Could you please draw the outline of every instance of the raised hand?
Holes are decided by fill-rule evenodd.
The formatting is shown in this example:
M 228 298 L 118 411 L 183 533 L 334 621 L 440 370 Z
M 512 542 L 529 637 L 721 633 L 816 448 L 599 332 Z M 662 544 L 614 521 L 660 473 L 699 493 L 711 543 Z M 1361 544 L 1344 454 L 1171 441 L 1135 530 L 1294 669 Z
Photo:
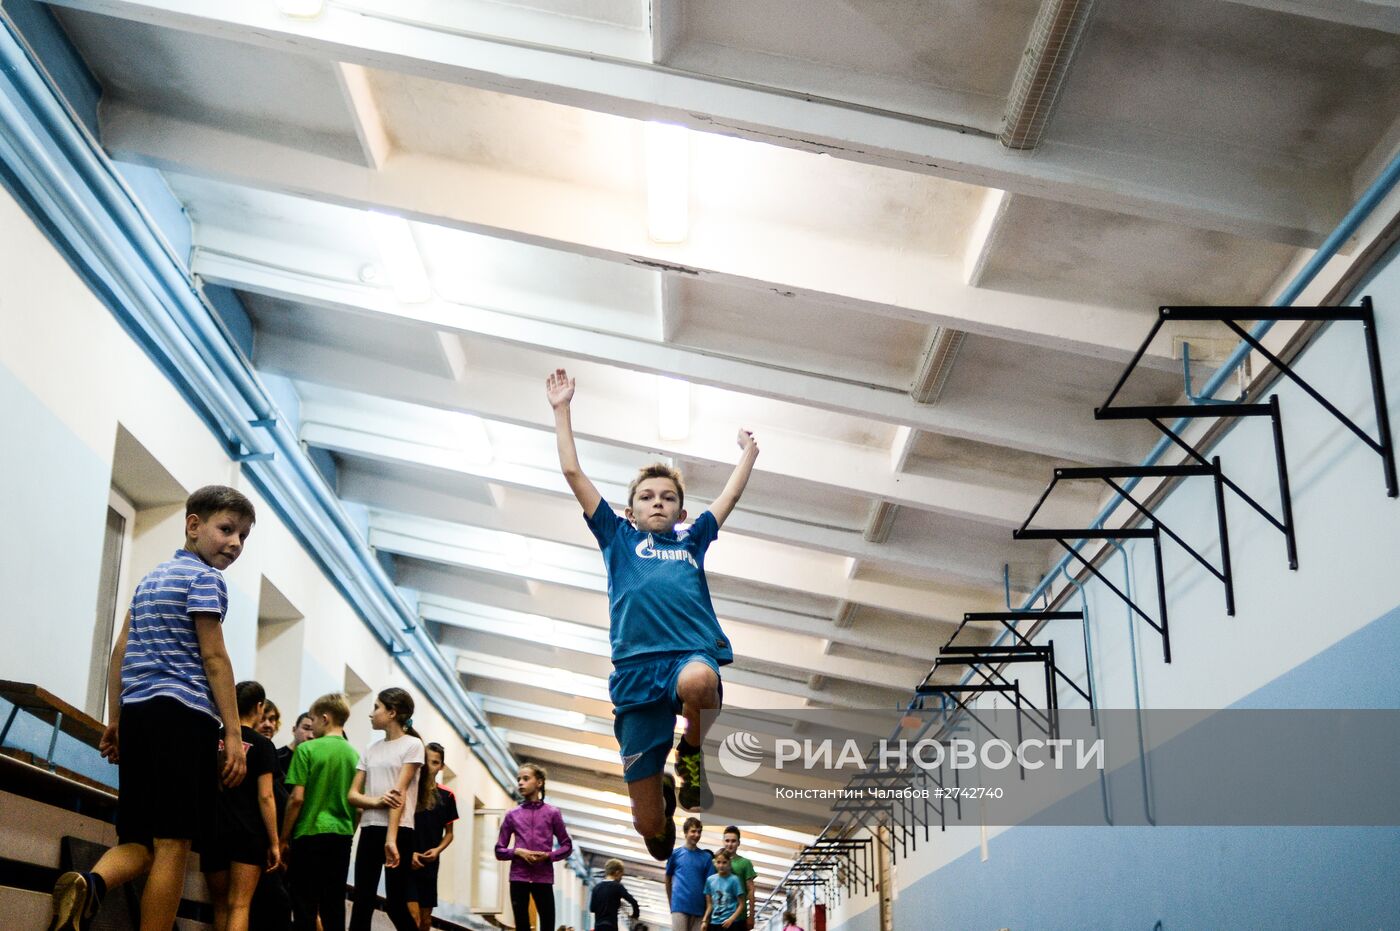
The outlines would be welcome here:
M 758 444 L 753 432 L 746 429 L 741 428 L 738 433 L 737 441 L 741 450 L 746 450 L 752 447 L 757 449 Z
M 575 392 L 575 380 L 569 377 L 564 369 L 560 368 L 548 376 L 546 380 L 547 394 L 551 408 L 557 408 L 567 405 L 571 402 Z

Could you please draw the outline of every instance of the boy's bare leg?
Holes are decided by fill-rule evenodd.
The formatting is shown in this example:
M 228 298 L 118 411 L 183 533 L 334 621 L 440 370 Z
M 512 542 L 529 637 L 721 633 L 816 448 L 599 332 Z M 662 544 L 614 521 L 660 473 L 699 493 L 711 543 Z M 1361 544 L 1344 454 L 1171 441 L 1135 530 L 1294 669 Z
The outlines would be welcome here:
M 700 661 L 692 661 L 683 668 L 677 678 L 676 690 L 682 705 L 682 713 L 686 722 L 684 734 L 676 753 L 676 769 L 679 785 L 677 793 L 680 806 L 689 811 L 704 811 L 713 806 L 714 798 L 706 775 L 701 747 L 706 733 L 713 722 L 712 717 L 703 712 L 718 710 L 720 706 L 719 677 L 709 665 Z
M 228 896 L 227 931 L 249 931 L 251 901 L 262 873 L 260 866 L 235 862 L 231 864 Z
M 692 661 L 684 667 L 677 679 L 677 693 L 682 703 L 682 713 L 686 721 L 684 741 L 692 747 L 700 747 L 712 721 L 707 719 L 701 712 L 718 710 L 721 706 L 718 691 L 719 677 L 709 665 L 699 661 Z
M 101 877 L 108 890 L 132 881 L 147 872 L 150 868 L 152 859 L 150 850 L 144 845 L 136 843 L 125 843 L 105 851 L 92 871 Z
M 154 843 L 154 853 L 141 904 L 141 931 L 170 931 L 174 923 L 184 886 L 186 863 L 191 844 L 190 840 L 156 839 Z
M 626 784 L 630 796 L 634 827 L 643 839 L 655 837 L 663 832 L 665 818 L 662 788 L 662 774 L 658 773 Z
M 216 931 L 227 931 L 229 915 L 229 897 L 230 873 L 227 869 L 205 874 L 213 915 L 213 926 Z

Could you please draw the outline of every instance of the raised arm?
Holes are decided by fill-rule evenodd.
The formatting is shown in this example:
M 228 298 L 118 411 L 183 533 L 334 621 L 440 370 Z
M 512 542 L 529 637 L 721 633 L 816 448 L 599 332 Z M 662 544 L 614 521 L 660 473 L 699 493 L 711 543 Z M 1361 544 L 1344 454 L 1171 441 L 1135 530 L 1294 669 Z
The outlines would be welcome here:
M 596 487 L 582 471 L 578 458 L 571 420 L 571 403 L 575 390 L 575 381 L 561 368 L 550 374 L 546 381 L 548 398 L 555 415 L 556 440 L 561 469 L 566 480 L 587 517 L 591 517 L 603 498 Z
M 758 443 L 751 431 L 741 429 L 738 434 L 738 444 L 742 450 L 740 459 L 721 493 L 711 505 L 710 510 L 718 525 L 722 526 L 738 502 L 746 486 L 759 452 Z

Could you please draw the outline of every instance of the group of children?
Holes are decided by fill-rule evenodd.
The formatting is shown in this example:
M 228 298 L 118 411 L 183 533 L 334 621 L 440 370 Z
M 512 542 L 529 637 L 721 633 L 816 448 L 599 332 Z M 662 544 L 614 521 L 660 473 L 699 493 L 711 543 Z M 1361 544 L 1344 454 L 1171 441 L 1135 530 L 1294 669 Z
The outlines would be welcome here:
M 260 912 L 259 931 L 293 922 L 298 931 L 344 931 L 345 887 L 354 833 L 359 829 L 351 930 L 369 931 L 382 871 L 386 877 L 386 909 L 397 931 L 427 931 L 435 903 L 439 855 L 451 842 L 457 811 L 453 793 L 436 782 L 445 762 L 441 744 L 426 744 L 412 727 L 413 699 L 404 689 L 388 688 L 377 695 L 369 725 L 385 735 L 361 756 L 343 735 L 351 711 L 343 694 L 324 694 L 298 720 L 311 734 L 281 755 L 266 735 L 267 703 L 264 687 L 253 680 L 235 683 L 221 628 L 228 607 L 223 571 L 238 558 L 256 520 L 253 504 L 236 489 L 207 485 L 187 500 L 184 546 L 140 581 L 111 658 L 108 722 L 98 748 L 119 770 L 117 841 L 90 871 L 62 873 L 55 885 L 50 931 L 87 931 L 108 891 L 145 875 L 141 904 L 141 931 L 170 931 L 181 901 L 188 853 L 195 849 L 206 877 L 217 931 L 248 931 L 255 891 L 287 873 L 291 908 Z
M 746 931 L 753 927 L 755 870 L 750 860 L 737 854 L 741 836 L 738 826 L 725 827 L 723 849 L 713 853 L 698 847 L 704 826 L 698 818 L 690 817 L 683 823 L 684 845 L 673 850 L 667 862 L 665 883 L 673 931 Z
M 277 757 L 269 740 L 255 731 L 267 704 L 261 685 L 235 682 L 221 629 L 228 602 L 222 571 L 238 558 L 256 519 L 252 502 L 233 488 L 208 485 L 186 502 L 185 546 L 141 581 L 111 659 L 108 726 L 100 741 L 103 755 L 119 766 L 118 844 L 90 872 L 66 872 L 55 885 L 51 931 L 84 931 L 107 890 L 146 874 L 142 905 L 142 931 L 169 931 L 180 901 L 187 855 L 197 840 L 215 901 L 217 931 L 244 931 L 253 892 L 263 874 L 289 866 L 297 928 L 330 930 L 344 927 L 343 886 L 358 812 L 359 832 L 351 931 L 368 931 L 381 871 L 385 871 L 387 910 L 397 931 L 417 930 L 433 896 L 411 909 L 414 868 L 435 878 L 438 853 L 450 842 L 450 819 L 423 817 L 440 805 L 455 818 L 451 796 L 431 777 L 443 762 L 412 728 L 413 700 L 402 688 L 380 692 L 370 721 L 386 735 L 360 758 L 343 736 L 349 710 L 342 695 L 322 696 L 309 710 L 314 738 L 298 743 L 287 765 L 288 800 L 279 824 L 276 793 Z M 733 661 L 733 650 L 715 615 L 704 571 L 705 554 L 742 495 L 760 450 L 751 432 L 739 430 L 740 459 L 718 498 L 688 525 L 681 473 L 661 463 L 644 467 L 630 485 L 623 517 L 616 514 L 580 467 L 570 420 L 575 382 L 560 368 L 546 378 L 546 396 L 554 411 L 560 468 L 604 557 L 608 579 L 614 725 L 635 826 L 651 856 L 667 863 L 667 876 L 697 876 L 699 821 L 686 821 L 687 846 L 677 851 L 674 810 L 705 811 L 714 803 L 700 747 L 723 693 L 718 669 Z M 559 811 L 544 803 L 545 771 L 526 765 L 516 785 L 525 801 L 505 818 L 495 855 L 510 862 L 511 900 L 519 930 L 527 927 L 532 899 L 543 930 L 553 925 L 552 864 L 572 851 Z M 735 892 L 732 854 L 704 855 L 705 875 L 678 883 L 684 927 L 732 927 L 752 909 L 752 890 Z M 217 803 L 221 815 L 213 835 L 204 822 Z M 676 714 L 684 716 L 684 734 L 674 742 Z M 674 745 L 675 777 L 664 771 Z

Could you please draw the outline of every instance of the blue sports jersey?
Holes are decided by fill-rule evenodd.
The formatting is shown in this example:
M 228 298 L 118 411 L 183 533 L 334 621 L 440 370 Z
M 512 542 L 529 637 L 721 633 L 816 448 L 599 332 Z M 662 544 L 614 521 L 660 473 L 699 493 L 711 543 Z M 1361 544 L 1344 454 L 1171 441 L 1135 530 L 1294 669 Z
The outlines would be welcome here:
M 705 891 L 707 878 L 715 873 L 712 851 L 678 845 L 667 860 L 666 875 L 672 879 L 670 911 L 695 916 L 703 916 L 705 909 Z
M 619 516 L 602 500 L 586 523 L 598 541 L 607 569 L 610 616 L 611 655 L 614 663 L 652 653 L 701 652 L 712 656 L 720 666 L 733 662 L 733 651 L 716 618 L 704 572 L 704 554 L 720 529 L 712 513 L 705 511 L 688 527 L 666 534 L 641 532 Z

